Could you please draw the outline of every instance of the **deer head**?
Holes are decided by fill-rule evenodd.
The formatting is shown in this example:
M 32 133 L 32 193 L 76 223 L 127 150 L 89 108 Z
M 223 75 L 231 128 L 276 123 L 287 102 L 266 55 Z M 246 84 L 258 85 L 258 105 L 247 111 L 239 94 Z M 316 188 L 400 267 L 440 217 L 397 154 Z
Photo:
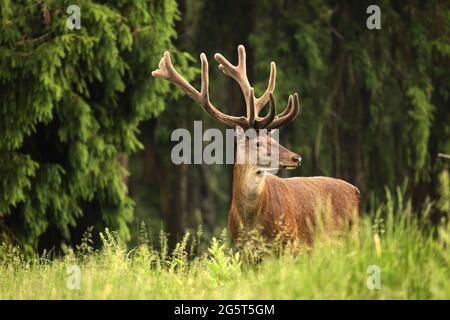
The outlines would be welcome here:
M 246 116 L 236 116 L 228 115 L 218 110 L 211 102 L 209 96 L 209 83 L 208 62 L 205 53 L 200 54 L 201 66 L 201 88 L 200 93 L 176 71 L 172 64 L 169 51 L 165 52 L 158 69 L 152 72 L 152 76 L 169 81 L 181 89 L 196 102 L 213 118 L 224 125 L 235 128 L 238 141 L 237 148 L 237 154 L 243 155 L 243 164 L 252 166 L 255 172 L 259 173 L 280 167 L 285 168 L 294 168 L 300 165 L 301 159 L 299 155 L 280 145 L 272 135 L 272 131 L 293 120 L 299 114 L 299 100 L 297 92 L 289 97 L 287 106 L 284 111 L 277 115 L 273 92 L 275 88 L 276 74 L 276 65 L 272 61 L 268 87 L 262 96 L 256 97 L 247 76 L 246 61 L 246 54 L 244 46 L 240 45 L 238 49 L 238 63 L 236 67 L 220 54 L 215 54 L 215 58 L 219 63 L 219 69 L 232 78 L 238 83 L 244 95 L 246 106 Z M 262 117 L 258 114 L 268 102 L 270 107 L 267 115 Z M 274 167 L 272 151 L 277 150 L 278 158 Z M 252 129 L 258 134 L 244 134 L 244 130 Z

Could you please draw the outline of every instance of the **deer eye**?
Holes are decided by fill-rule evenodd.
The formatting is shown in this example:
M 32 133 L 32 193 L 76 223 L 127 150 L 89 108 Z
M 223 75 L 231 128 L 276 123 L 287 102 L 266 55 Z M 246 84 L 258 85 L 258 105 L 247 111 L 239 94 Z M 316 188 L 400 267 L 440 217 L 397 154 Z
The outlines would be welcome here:
M 257 149 L 258 148 L 260 147 L 260 143 L 258 141 L 256 144 Z

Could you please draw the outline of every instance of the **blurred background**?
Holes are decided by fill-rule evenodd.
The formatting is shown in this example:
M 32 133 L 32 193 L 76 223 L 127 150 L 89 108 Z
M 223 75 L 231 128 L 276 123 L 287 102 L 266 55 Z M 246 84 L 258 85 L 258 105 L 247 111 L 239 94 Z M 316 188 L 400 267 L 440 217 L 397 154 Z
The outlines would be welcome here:
M 171 52 L 175 66 L 196 88 L 200 88 L 199 53 L 206 52 L 210 65 L 210 98 L 221 111 L 241 116 L 245 109 L 242 94 L 237 84 L 220 72 L 212 55 L 219 51 L 233 63 L 237 61 L 237 45 L 246 46 L 248 74 L 258 96 L 266 89 L 271 60 L 277 63 L 276 99 L 279 112 L 285 107 L 289 94 L 300 92 L 301 115 L 280 130 L 280 143 L 303 156 L 302 166 L 295 171 L 281 172 L 281 176 L 302 176 L 321 175 L 341 178 L 354 184 L 361 190 L 363 210 L 373 210 L 385 195 L 385 189 L 401 188 L 411 198 L 413 207 L 421 208 L 445 193 L 449 198 L 448 175 L 450 145 L 450 1 L 297 1 L 177 0 L 63 1 L 0 1 L 0 236 L 2 240 L 19 244 L 32 251 L 78 244 L 84 231 L 92 225 L 96 234 L 108 226 L 131 244 L 136 243 L 142 223 L 151 236 L 156 237 L 161 229 L 167 231 L 172 245 L 187 231 L 202 226 L 206 234 L 218 233 L 226 227 L 232 180 L 232 165 L 173 165 L 170 159 L 172 130 L 184 127 L 193 132 L 193 120 L 202 120 L 204 128 L 217 127 L 224 130 L 178 89 L 164 81 L 150 76 L 166 49 Z M 370 16 L 365 9 L 375 3 L 381 9 L 381 29 L 369 30 L 365 23 Z M 81 28 L 70 30 L 66 24 L 72 15 L 65 10 L 74 3 L 80 7 Z M 429 218 L 437 220 L 450 211 L 448 203 L 435 208 Z

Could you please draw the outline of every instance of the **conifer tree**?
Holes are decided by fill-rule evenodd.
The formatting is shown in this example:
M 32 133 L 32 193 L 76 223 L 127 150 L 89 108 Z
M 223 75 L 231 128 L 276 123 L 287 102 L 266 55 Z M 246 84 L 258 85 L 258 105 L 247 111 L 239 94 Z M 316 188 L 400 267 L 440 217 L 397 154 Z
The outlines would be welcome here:
M 125 239 L 129 237 L 128 224 L 133 218 L 133 202 L 127 194 L 126 171 L 120 160 L 142 146 L 137 137 L 139 123 L 159 114 L 164 109 L 164 98 L 169 92 L 169 85 L 162 81 L 155 81 L 149 74 L 158 64 L 162 51 L 170 47 L 175 34 L 174 23 L 178 16 L 175 0 L 146 0 L 104 2 L 80 1 L 80 29 L 67 27 L 67 19 L 72 17 L 66 10 L 74 1 L 20 1 L 0 0 L 0 222 L 0 235 L 18 242 L 29 249 L 58 245 L 61 241 L 74 242 L 85 227 L 93 225 L 100 229 L 107 226 L 116 231 Z M 178 65 L 184 66 L 187 58 L 179 54 Z

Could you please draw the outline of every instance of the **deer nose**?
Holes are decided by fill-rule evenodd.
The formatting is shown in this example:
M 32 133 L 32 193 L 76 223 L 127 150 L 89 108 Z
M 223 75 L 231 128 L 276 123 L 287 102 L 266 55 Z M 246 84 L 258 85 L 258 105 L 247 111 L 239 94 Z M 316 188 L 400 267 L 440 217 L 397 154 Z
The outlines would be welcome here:
M 298 165 L 300 165 L 302 158 L 298 155 L 294 155 L 291 157 L 292 161 Z

